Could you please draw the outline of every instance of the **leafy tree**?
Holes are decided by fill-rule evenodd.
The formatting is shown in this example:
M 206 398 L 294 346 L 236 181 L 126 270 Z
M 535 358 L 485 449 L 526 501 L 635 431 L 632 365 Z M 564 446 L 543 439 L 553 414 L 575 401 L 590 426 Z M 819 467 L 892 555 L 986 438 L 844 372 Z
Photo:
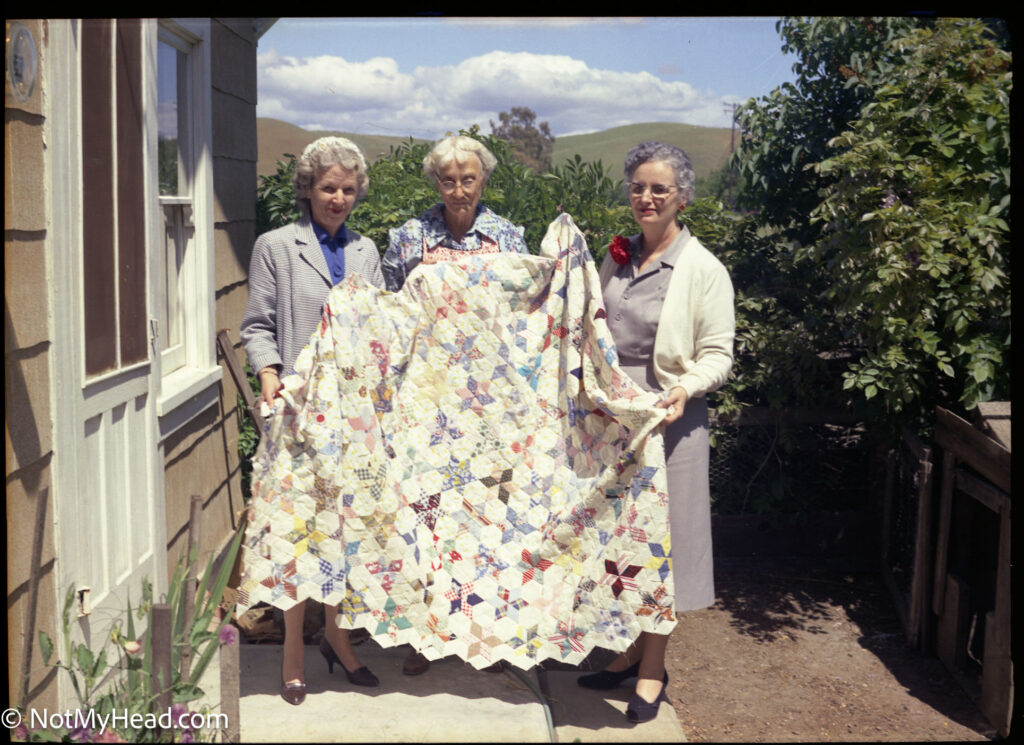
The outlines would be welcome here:
M 284 153 L 286 160 L 277 160 L 274 174 L 260 176 L 257 191 L 256 218 L 256 229 L 257 235 L 293 222 L 299 218 L 300 211 L 296 203 L 293 181 L 296 167 L 296 155 L 289 153 Z
M 785 51 L 797 52 L 796 81 L 744 106 L 738 117 L 745 133 L 733 162 L 747 178 L 741 203 L 756 210 L 745 220 L 729 253 L 738 303 L 737 377 L 732 389 L 739 399 L 798 406 L 812 390 L 819 405 L 853 406 L 888 424 L 912 423 L 925 433 L 935 404 L 973 406 L 976 401 L 1009 394 L 1009 64 L 1005 33 L 989 33 L 981 23 L 963 20 L 788 18 L 778 24 Z
M 821 263 L 797 260 L 800 247 L 815 243 L 821 226 L 810 224 L 810 213 L 819 204 L 821 191 L 833 180 L 833 175 L 819 173 L 808 167 L 828 156 L 827 143 L 855 120 L 872 94 L 873 81 L 893 70 L 900 54 L 884 45 L 918 23 L 904 18 L 868 19 L 830 18 L 784 18 L 777 24 L 783 51 L 796 53 L 795 82 L 784 84 L 767 96 L 751 100 L 737 111 L 737 123 L 743 134 L 729 164 L 738 179 L 737 205 L 750 211 L 735 235 L 741 243 L 730 250 L 730 268 L 737 294 L 736 374 L 730 392 L 737 396 L 737 403 L 775 406 L 845 406 L 851 403 L 836 381 L 857 342 L 855 330 L 843 324 L 823 297 L 831 279 Z
M 635 233 L 637 229 L 625 196 L 624 186 L 621 180 L 611 178 L 601 161 L 586 162 L 577 154 L 573 159 L 551 169 L 541 179 L 552 192 L 556 202 L 555 213 L 565 212 L 571 215 L 583 234 L 596 261 L 601 262 L 614 235 Z
M 710 197 L 721 202 L 724 208 L 735 213 L 739 209 L 738 196 L 745 191 L 745 180 L 733 163 L 727 163 L 725 167 L 714 171 L 705 176 L 696 178 L 695 193 L 696 198 Z
M 828 156 L 827 142 L 844 131 L 849 123 L 857 119 L 864 104 L 871 99 L 874 85 L 897 70 L 905 50 L 887 44 L 923 22 L 909 18 L 785 17 L 777 23 L 784 53 L 796 53 L 795 83 L 785 83 L 765 97 L 752 99 L 737 111 L 737 121 L 743 133 L 732 162 L 748 182 L 740 204 L 760 212 L 763 222 L 784 230 L 786 239 L 807 243 L 814 238 L 807 217 L 820 200 L 819 191 L 831 181 L 831 176 L 806 168 Z
M 536 113 L 528 107 L 512 107 L 510 112 L 500 112 L 499 117 L 500 125 L 495 126 L 494 122 L 490 121 L 492 134 L 511 144 L 516 158 L 535 173 L 543 172 L 550 168 L 553 146 L 555 140 L 546 121 L 535 125 Z
M 407 142 L 391 147 L 388 153 L 378 158 L 368 169 L 369 189 L 366 198 L 355 207 L 347 223 L 354 229 L 371 238 L 382 254 L 388 244 L 388 231 L 419 215 L 441 199 L 435 187 L 423 174 L 423 161 L 431 146 L 426 143 L 417 143 L 410 137 Z
M 835 306 L 840 320 L 857 329 L 863 352 L 844 374 L 844 387 L 861 391 L 867 399 L 879 399 L 886 415 L 928 416 L 935 403 L 972 408 L 977 402 L 1010 395 L 1010 294 L 1010 56 L 987 38 L 985 26 L 976 20 L 941 19 L 931 28 L 915 29 L 889 43 L 893 54 L 905 57 L 902 66 L 879 87 L 856 121 L 828 145 L 835 154 L 815 165 L 814 172 L 829 181 L 823 200 L 811 213 L 811 223 L 822 230 L 822 238 L 801 255 L 825 268 L 830 282 L 824 299 Z

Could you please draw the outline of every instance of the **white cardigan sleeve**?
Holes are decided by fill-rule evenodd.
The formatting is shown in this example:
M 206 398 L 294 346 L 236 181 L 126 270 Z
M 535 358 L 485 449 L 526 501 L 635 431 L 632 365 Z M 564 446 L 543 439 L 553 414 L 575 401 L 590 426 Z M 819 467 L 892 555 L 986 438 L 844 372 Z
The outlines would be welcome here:
M 664 391 L 679 386 L 685 390 L 688 398 L 701 397 L 725 384 L 732 366 L 735 329 L 734 289 L 727 271 L 720 261 L 692 237 L 681 255 L 668 290 L 660 318 L 654 346 L 654 372 Z
M 665 389 L 680 385 L 686 392 L 688 398 L 701 397 L 719 388 L 726 382 L 733 363 L 733 345 L 735 334 L 734 290 L 726 269 L 720 263 L 702 275 L 701 287 L 695 287 L 700 296 L 691 299 L 693 336 L 692 345 L 692 356 L 685 372 Z

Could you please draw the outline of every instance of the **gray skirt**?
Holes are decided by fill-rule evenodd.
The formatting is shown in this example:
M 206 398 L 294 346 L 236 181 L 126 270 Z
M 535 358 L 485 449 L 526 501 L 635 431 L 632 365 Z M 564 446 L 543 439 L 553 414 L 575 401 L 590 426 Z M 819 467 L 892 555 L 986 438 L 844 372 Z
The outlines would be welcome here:
M 705 608 L 715 604 L 710 510 L 709 472 L 708 408 L 704 397 L 687 400 L 682 418 L 663 429 L 668 485 L 672 567 L 674 582 L 674 611 L 684 611 Z M 635 361 L 620 359 L 620 368 L 645 390 L 661 392 L 651 364 L 629 364 Z

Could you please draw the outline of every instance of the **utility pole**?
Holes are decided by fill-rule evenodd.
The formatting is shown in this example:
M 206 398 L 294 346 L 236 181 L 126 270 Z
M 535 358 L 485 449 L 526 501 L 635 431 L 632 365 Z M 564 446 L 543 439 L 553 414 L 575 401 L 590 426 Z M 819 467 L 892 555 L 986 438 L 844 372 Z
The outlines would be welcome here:
M 736 116 L 736 112 L 738 108 L 738 104 L 734 102 L 728 107 L 724 111 L 731 114 L 731 129 L 730 152 L 730 160 L 735 148 Z M 733 191 L 734 173 L 731 165 L 727 163 L 729 181 L 728 194 L 728 201 L 731 209 L 733 202 Z

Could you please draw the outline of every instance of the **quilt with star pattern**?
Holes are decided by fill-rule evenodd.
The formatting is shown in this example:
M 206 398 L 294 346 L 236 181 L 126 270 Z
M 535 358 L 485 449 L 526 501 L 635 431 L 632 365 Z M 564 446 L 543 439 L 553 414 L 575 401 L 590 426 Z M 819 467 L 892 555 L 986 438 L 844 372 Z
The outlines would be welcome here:
M 338 623 L 347 628 L 364 628 L 383 646 L 410 644 L 430 660 L 454 654 L 480 669 L 502 659 L 525 670 L 548 658 L 576 665 L 596 646 L 622 651 L 643 631 L 667 634 L 674 625 L 669 529 L 663 447 L 656 394 L 643 391 L 618 369 L 615 347 L 608 332 L 595 263 L 578 228 L 565 213 L 551 223 L 537 256 L 500 253 L 418 266 L 398 293 L 382 291 L 356 276 L 337 284 L 327 297 L 321 323 L 284 385 L 254 458 L 253 491 L 243 551 L 244 569 L 237 599 L 242 609 L 262 601 L 284 609 L 308 598 L 339 607 Z

